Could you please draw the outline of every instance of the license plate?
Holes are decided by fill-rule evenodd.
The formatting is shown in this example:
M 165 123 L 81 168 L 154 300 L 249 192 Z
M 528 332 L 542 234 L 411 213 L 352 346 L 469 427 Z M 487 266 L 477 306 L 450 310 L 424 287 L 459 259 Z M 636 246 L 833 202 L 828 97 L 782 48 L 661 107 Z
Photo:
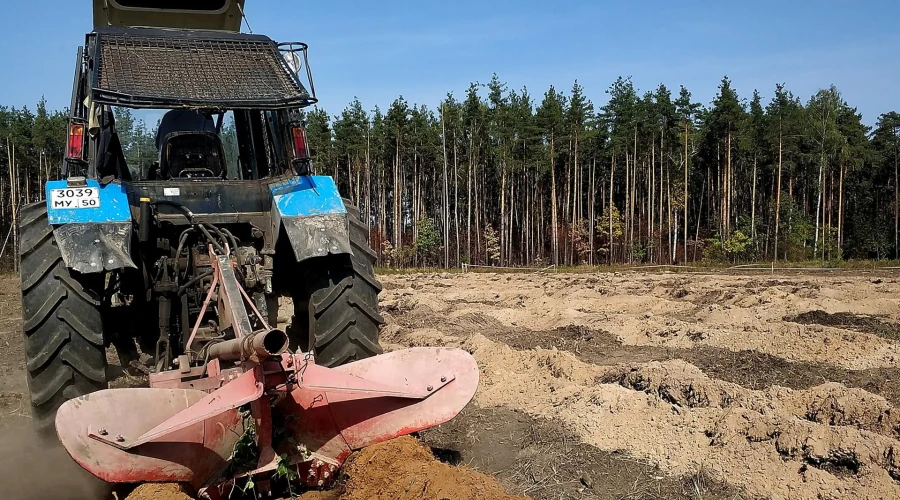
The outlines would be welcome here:
M 50 190 L 50 206 L 54 209 L 71 209 L 96 208 L 100 206 L 99 191 L 97 188 L 89 187 L 80 187 L 78 188 L 54 189 Z

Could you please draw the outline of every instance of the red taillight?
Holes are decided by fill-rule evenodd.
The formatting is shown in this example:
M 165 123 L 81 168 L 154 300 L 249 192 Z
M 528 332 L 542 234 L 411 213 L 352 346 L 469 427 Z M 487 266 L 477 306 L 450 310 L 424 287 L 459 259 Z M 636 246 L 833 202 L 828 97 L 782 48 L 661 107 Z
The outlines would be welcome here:
M 292 134 L 295 158 L 304 159 L 309 158 L 309 154 L 307 145 L 305 129 L 301 127 L 292 127 Z
M 71 124 L 69 127 L 68 141 L 67 158 L 71 160 L 79 160 L 83 159 L 84 131 L 84 124 Z

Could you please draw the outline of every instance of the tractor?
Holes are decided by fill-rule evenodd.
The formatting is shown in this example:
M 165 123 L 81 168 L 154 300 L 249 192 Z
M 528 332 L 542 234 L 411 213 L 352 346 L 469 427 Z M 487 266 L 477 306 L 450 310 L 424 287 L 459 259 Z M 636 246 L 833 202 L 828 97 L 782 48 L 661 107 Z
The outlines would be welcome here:
M 368 244 L 367 216 L 341 196 L 333 178 L 315 174 L 302 112 L 317 101 L 304 42 L 277 43 L 264 35 L 241 33 L 244 0 L 151 1 L 147 0 L 93 0 L 94 28 L 77 51 L 62 179 L 46 182 L 46 201 L 22 207 L 19 225 L 25 359 L 33 416 L 39 427 L 53 430 L 74 460 L 97 477 L 112 483 L 177 482 L 191 485 L 203 498 L 218 498 L 229 488 L 250 484 L 265 493 L 277 477 L 315 487 L 326 486 L 349 453 L 366 445 L 440 424 L 455 416 L 471 399 L 478 385 L 478 369 L 469 353 L 454 348 L 413 348 L 381 354 L 377 297 L 381 288 L 374 274 L 375 254 Z M 157 135 L 158 156 L 149 166 L 128 164 L 116 126 L 116 109 L 164 110 Z M 123 368 L 145 367 L 151 387 L 108 389 L 107 349 L 114 349 Z M 293 310 L 283 330 L 277 321 L 284 296 L 291 299 Z M 222 138 L 225 117 L 234 122 L 231 159 Z

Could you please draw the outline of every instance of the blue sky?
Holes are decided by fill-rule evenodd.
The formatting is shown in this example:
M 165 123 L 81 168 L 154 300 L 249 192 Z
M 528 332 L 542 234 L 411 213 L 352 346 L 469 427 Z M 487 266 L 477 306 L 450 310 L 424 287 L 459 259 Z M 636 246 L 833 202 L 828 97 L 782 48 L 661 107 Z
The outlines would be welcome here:
M 757 87 L 766 99 L 779 81 L 805 100 L 818 89 L 834 83 L 871 125 L 881 112 L 900 109 L 900 1 L 709 1 L 571 1 L 539 2 L 530 0 L 382 1 L 369 2 L 327 1 L 248 0 L 247 15 L 253 30 L 279 40 L 301 40 L 310 44 L 310 61 L 322 107 L 335 115 L 356 95 L 369 110 L 377 104 L 384 108 L 400 94 L 411 102 L 435 105 L 450 91 L 460 98 L 471 81 L 487 82 L 495 71 L 512 89 L 526 86 L 537 99 L 551 84 L 567 92 L 577 78 L 596 105 L 606 102 L 605 91 L 617 76 L 631 76 L 639 90 L 653 89 L 661 81 L 675 92 L 682 83 L 704 104 L 712 100 L 721 77 L 727 74 L 744 98 Z M 0 64 L 6 77 L 0 79 L 0 105 L 32 105 L 44 94 L 52 108 L 68 106 L 75 49 L 91 26 L 91 8 L 88 0 L 6 1 L 0 21 Z

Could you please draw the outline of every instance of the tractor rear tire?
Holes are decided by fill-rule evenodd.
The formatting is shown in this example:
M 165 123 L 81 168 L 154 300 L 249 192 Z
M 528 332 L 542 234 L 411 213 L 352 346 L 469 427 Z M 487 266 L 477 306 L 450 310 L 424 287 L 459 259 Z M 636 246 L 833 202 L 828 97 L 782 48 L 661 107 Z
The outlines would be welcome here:
M 359 217 L 359 209 L 345 200 L 349 216 L 350 238 L 353 255 L 334 255 L 314 259 L 304 263 L 304 289 L 298 294 L 294 294 L 295 311 L 293 321 L 299 323 L 305 322 L 309 325 L 305 332 L 314 331 L 314 339 L 291 339 L 292 348 L 313 342 L 317 364 L 331 367 L 366 358 L 383 352 L 378 340 L 379 330 L 384 321 L 378 310 L 378 295 L 383 287 L 374 277 L 375 252 L 368 246 L 368 231 Z M 303 328 L 291 328 L 291 331 L 300 332 Z
M 46 202 L 40 202 L 22 207 L 20 214 L 20 261 L 25 359 L 26 371 L 33 417 L 39 430 L 49 432 L 53 429 L 57 408 L 67 400 L 107 388 L 107 364 L 100 307 L 101 303 L 97 293 L 103 285 L 103 272 L 86 276 L 66 268 L 48 221 Z

